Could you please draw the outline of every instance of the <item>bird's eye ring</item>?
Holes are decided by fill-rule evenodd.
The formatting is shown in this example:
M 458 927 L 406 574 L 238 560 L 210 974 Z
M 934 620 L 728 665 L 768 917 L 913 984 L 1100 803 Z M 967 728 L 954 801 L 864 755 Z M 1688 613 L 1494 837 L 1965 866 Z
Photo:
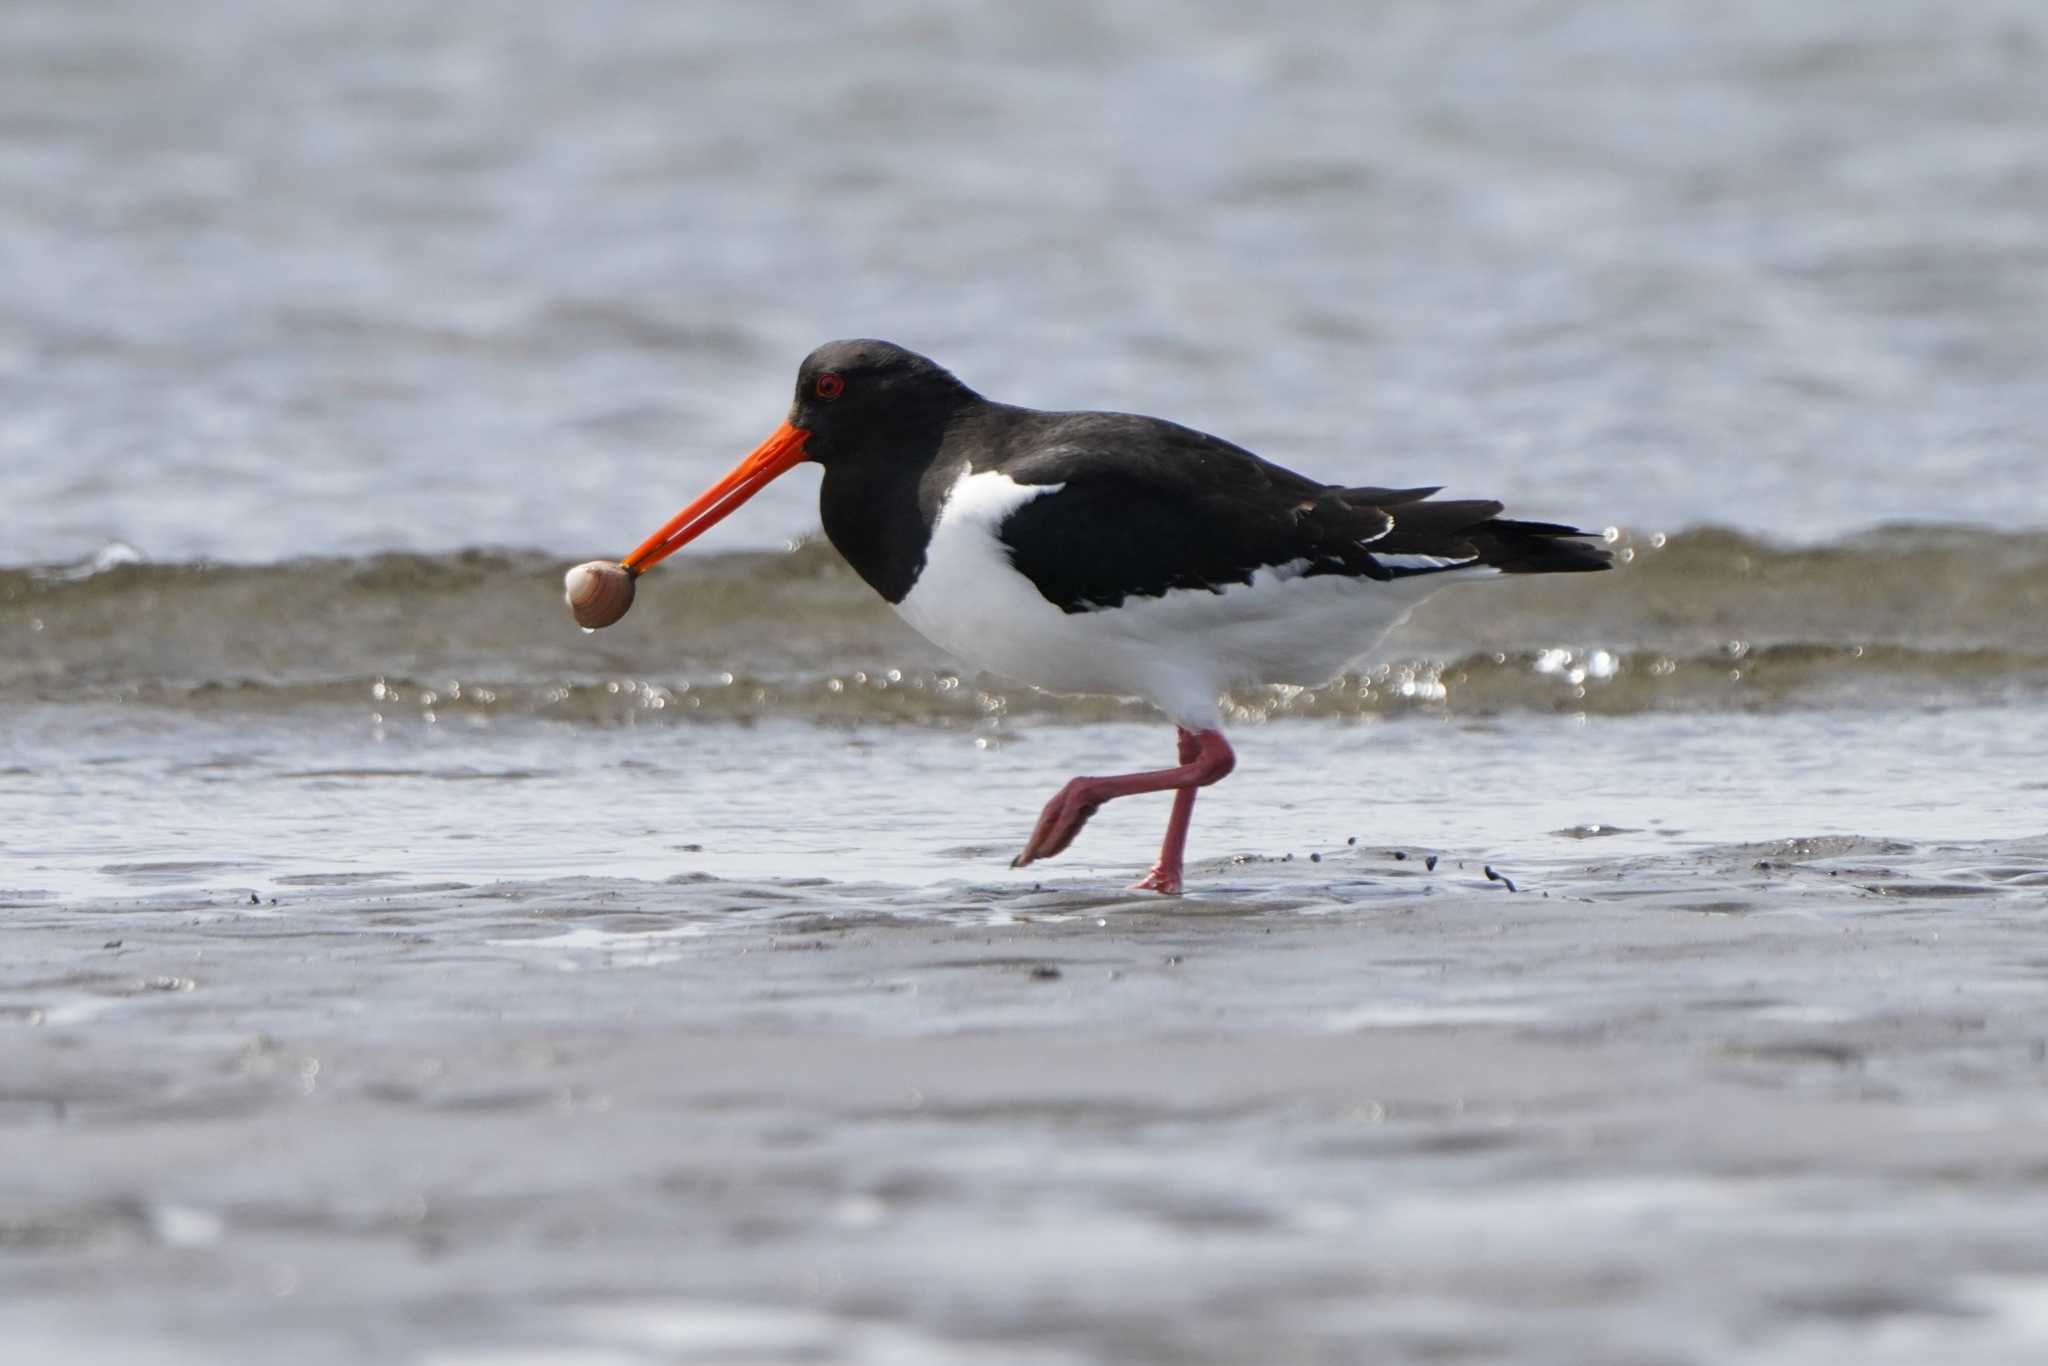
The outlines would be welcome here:
M 814 383 L 814 391 L 819 398 L 827 400 L 837 399 L 845 390 L 845 382 L 842 376 L 833 372 L 825 372 L 818 375 Z

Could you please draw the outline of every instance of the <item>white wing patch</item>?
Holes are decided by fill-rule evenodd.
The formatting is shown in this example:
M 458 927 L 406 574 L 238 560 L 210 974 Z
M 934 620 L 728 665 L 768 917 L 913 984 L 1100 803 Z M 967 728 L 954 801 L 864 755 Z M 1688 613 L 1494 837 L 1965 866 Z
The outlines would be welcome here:
M 1442 569 L 1473 563 L 1477 557 L 1454 558 L 1440 557 L 1417 554 L 1396 554 L 1373 552 L 1374 558 L 1387 567 L 1405 569 Z

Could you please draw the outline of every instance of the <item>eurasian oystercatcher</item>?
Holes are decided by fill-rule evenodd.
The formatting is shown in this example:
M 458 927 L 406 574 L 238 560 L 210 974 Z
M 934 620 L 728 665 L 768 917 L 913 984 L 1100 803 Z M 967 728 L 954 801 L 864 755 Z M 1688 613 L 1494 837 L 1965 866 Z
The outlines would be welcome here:
M 1218 438 L 1157 418 L 1118 413 L 1040 411 L 986 400 L 935 362 L 886 341 L 848 340 L 824 344 L 801 363 L 789 416 L 759 447 L 622 561 L 635 576 L 702 534 L 770 481 L 806 460 L 822 465 L 822 527 L 839 554 L 916 630 L 969 665 L 1050 691 L 1138 696 L 1160 708 L 1179 730 L 1177 767 L 1069 781 L 1047 805 L 1013 867 L 1062 853 L 1104 801 L 1168 789 L 1176 794 L 1159 860 L 1133 888 L 1178 894 L 1194 795 L 1232 771 L 1236 757 L 1221 732 L 1220 694 L 1239 685 L 1324 682 L 1373 647 L 1426 597 L 1453 583 L 1501 575 L 1606 570 L 1611 556 L 1569 525 L 1501 519 L 1502 503 L 1484 500 L 1430 501 L 1437 488 L 1342 487 L 1315 482 Z

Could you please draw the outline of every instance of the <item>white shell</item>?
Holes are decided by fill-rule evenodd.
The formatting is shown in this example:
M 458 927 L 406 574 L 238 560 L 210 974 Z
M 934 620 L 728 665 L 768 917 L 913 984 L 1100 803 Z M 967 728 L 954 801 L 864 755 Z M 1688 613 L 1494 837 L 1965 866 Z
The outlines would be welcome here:
M 594 561 L 576 566 L 568 571 L 564 579 L 565 600 L 578 624 L 587 629 L 596 629 L 608 626 L 620 620 L 630 608 L 634 600 L 636 577 L 622 565 L 614 562 Z

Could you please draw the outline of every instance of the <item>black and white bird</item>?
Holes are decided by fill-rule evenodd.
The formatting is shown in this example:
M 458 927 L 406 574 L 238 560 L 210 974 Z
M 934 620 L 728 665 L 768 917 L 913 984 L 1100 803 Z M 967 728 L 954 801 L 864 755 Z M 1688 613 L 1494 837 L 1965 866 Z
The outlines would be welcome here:
M 1323 683 L 1373 647 L 1423 600 L 1447 585 L 1503 575 L 1606 570 L 1611 556 L 1570 525 L 1503 519 L 1494 500 L 1433 501 L 1437 488 L 1338 487 L 1299 475 L 1219 438 L 1157 418 L 1120 413 L 1040 411 L 986 400 L 932 360 L 881 340 L 845 340 L 822 345 L 801 363 L 789 416 L 765 442 L 622 561 L 635 576 L 698 536 L 775 478 L 807 460 L 822 465 L 822 527 L 839 554 L 916 630 L 970 666 L 1051 691 L 1138 696 L 1157 707 L 1178 727 L 1178 765 L 1152 771 L 1071 780 L 1049 801 L 1013 867 L 1062 853 L 1103 802 L 1131 794 L 1173 790 L 1174 806 L 1157 863 L 1133 888 L 1178 894 L 1195 792 L 1232 772 L 1236 757 L 1221 731 L 1220 695 L 1235 686 Z

